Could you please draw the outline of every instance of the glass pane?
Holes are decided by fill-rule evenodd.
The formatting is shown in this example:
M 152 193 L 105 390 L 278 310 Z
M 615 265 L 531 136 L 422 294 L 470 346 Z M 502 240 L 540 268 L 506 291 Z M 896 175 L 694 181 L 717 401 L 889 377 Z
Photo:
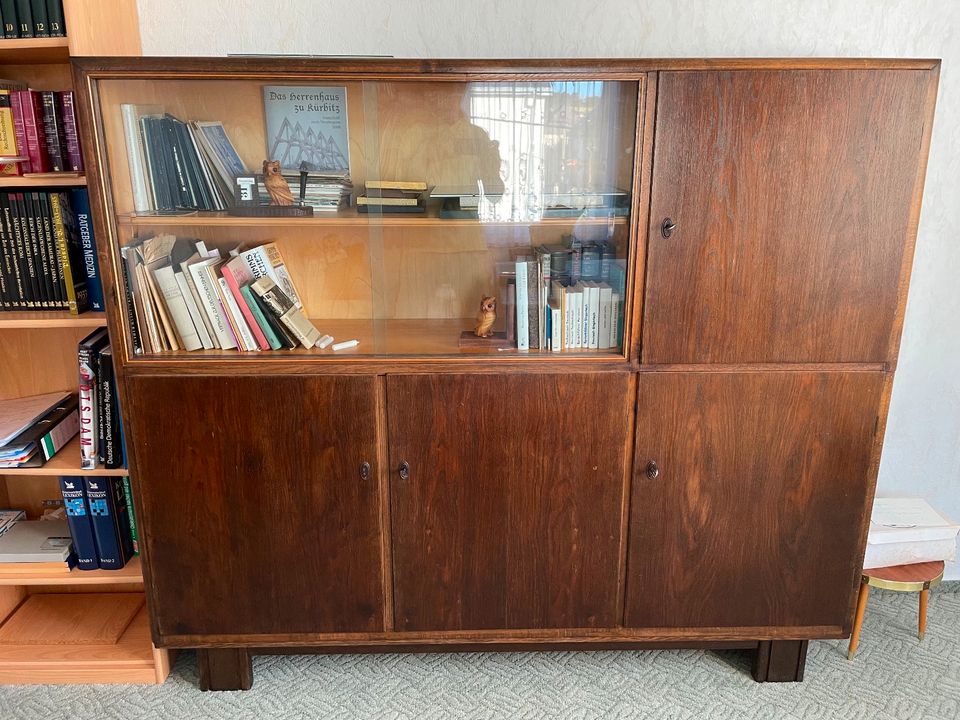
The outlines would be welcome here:
M 264 79 L 128 79 L 99 81 L 99 104 L 117 233 L 130 286 L 128 312 L 137 356 L 214 357 L 286 354 L 395 356 L 530 355 L 554 358 L 561 353 L 621 356 L 638 91 L 637 82 L 583 81 L 492 82 L 303 80 L 280 76 Z M 265 160 L 275 160 L 279 174 L 266 173 Z

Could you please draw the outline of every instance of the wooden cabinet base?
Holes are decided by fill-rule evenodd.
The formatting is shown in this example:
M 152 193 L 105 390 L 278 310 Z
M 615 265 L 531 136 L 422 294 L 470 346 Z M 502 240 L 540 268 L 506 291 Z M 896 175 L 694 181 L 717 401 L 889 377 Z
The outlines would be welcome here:
M 752 675 L 757 682 L 799 682 L 803 680 L 808 640 L 768 640 L 759 642 L 754 659 L 752 670 Z
M 199 688 L 204 691 L 213 690 L 249 690 L 253 685 L 252 659 L 249 650 L 241 648 L 214 648 L 198 650 Z

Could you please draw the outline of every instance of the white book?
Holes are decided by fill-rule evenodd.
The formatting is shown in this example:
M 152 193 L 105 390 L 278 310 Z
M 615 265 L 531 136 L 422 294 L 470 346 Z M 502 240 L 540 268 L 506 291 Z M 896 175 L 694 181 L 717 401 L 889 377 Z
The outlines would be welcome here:
M 134 208 L 137 213 L 145 213 L 154 210 L 150 175 L 148 170 L 142 134 L 139 119 L 140 115 L 149 115 L 161 112 L 159 106 L 139 106 L 132 104 L 121 104 L 121 112 L 134 200 Z
M 600 325 L 600 285 L 596 282 L 588 282 L 587 292 L 589 296 L 587 317 L 588 337 L 588 347 L 591 349 L 599 349 Z
M 619 347 L 618 336 L 619 306 L 620 302 L 620 295 L 613 291 L 611 295 L 610 320 L 610 330 L 609 347 L 615 349 Z
M 551 343 L 551 350 L 554 352 L 560 352 L 562 349 L 562 313 L 559 305 L 555 300 L 551 300 L 548 307 L 550 313 Z
M 516 324 L 517 340 L 517 346 L 519 350 L 529 350 L 529 325 L 528 308 L 529 300 L 528 287 L 527 262 L 520 261 L 515 263 L 516 271 L 516 304 L 517 320 Z
M 198 255 L 194 255 L 188 260 L 181 264 L 181 271 L 198 310 L 201 321 L 212 344 L 212 348 L 220 349 L 219 341 L 215 333 L 211 322 L 204 306 L 204 302 L 195 282 L 193 276 L 189 271 L 189 266 L 197 262 L 202 262 L 202 258 Z
M 207 266 L 219 262 L 218 258 L 211 258 L 205 261 L 189 264 L 188 270 L 197 288 L 202 300 L 202 308 L 209 319 L 220 347 L 224 349 L 232 349 L 237 347 L 236 343 L 217 292 L 213 285 Z
M 192 291 L 188 283 L 186 274 L 181 270 L 173 273 L 188 311 L 200 340 L 201 344 L 204 349 L 213 349 L 213 344 L 205 323 L 202 312 L 197 304 Z
M 191 351 L 199 349 L 203 347 L 176 279 L 172 267 L 168 265 L 153 270 L 153 276 L 165 304 L 170 320 L 173 324 L 180 342 L 186 350 Z
M 578 283 L 570 290 L 569 297 L 572 319 L 572 336 L 571 349 L 578 349 L 582 347 L 583 327 L 583 289 L 582 284 Z
M 239 253 L 249 268 L 252 275 L 256 279 L 267 276 L 275 282 L 299 310 L 303 308 L 302 302 L 281 255 L 275 243 L 266 244 Z
M 259 347 L 247 324 L 225 279 L 221 277 L 217 279 L 220 287 L 220 293 L 221 300 L 226 307 L 231 317 L 231 324 L 237 331 L 240 335 L 239 340 L 244 344 L 246 351 L 257 351 Z
M 612 289 L 608 284 L 601 283 L 599 287 L 599 334 L 598 349 L 608 349 L 613 347 L 610 338 L 611 319 Z

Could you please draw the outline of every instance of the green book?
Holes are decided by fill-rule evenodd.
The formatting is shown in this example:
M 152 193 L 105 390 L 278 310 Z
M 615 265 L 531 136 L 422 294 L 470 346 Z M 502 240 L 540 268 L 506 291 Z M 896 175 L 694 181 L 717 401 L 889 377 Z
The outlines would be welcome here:
M 240 292 L 255 318 L 272 350 L 276 350 L 281 349 L 282 344 L 257 303 L 249 286 L 240 286 Z
M 132 490 L 129 477 L 125 476 L 122 481 L 125 499 L 128 510 L 129 523 L 134 555 L 139 555 L 139 543 L 137 526 L 135 516 L 135 512 L 132 497 Z

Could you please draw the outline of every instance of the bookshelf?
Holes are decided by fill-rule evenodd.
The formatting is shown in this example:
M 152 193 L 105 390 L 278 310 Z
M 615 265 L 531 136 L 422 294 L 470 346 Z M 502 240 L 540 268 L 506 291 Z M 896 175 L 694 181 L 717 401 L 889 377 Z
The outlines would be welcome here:
M 65 637 L 56 645 L 35 644 L 31 638 L 0 644 L 0 683 L 162 683 L 169 672 L 170 652 L 153 647 L 148 613 L 144 605 L 114 644 L 91 644 Z M 0 40 L 0 77 L 16 80 L 39 89 L 67 90 L 72 88 L 71 56 L 97 54 L 139 54 L 139 33 L 135 0 L 109 0 L 105 1 L 65 0 L 64 8 L 68 31 L 67 38 Z M 104 312 L 89 312 L 78 315 L 61 312 L 1 312 L 0 321 L 0 399 L 62 390 L 71 391 L 77 388 L 77 342 L 95 328 L 107 325 Z M 143 593 L 143 576 L 140 558 L 134 557 L 121 571 L 72 571 L 68 573 L 17 572 L 0 574 L 0 628 L 15 617 L 29 597 L 39 594 L 99 593 L 97 611 L 109 615 L 118 593 Z M 43 500 L 60 498 L 57 478 L 62 475 L 126 476 L 127 469 L 80 471 L 79 438 L 75 438 L 41 468 L 0 469 L 0 506 L 24 509 L 32 520 L 42 513 Z M 0 190 L 86 187 L 85 175 L 48 173 L 21 177 L 0 177 Z

